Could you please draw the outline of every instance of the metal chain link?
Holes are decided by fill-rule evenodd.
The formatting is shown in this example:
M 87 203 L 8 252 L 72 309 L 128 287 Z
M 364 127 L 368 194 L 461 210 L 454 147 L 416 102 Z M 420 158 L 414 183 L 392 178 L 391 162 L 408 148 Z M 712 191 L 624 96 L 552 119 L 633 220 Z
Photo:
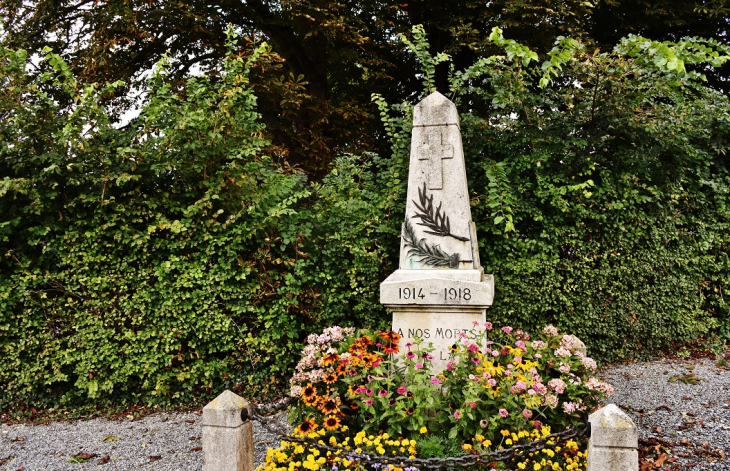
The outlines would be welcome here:
M 466 455 L 458 457 L 434 458 L 411 458 L 403 456 L 389 457 L 368 452 L 355 453 L 347 450 L 342 447 L 326 445 L 315 438 L 290 436 L 287 430 L 278 423 L 269 423 L 269 416 L 286 408 L 295 399 L 287 398 L 272 405 L 261 407 L 255 405 L 251 406 L 250 418 L 257 421 L 268 430 L 277 435 L 284 441 L 294 443 L 301 443 L 322 451 L 335 453 L 346 458 L 351 461 L 367 462 L 371 464 L 378 463 L 384 465 L 392 464 L 401 467 L 413 466 L 418 468 L 439 469 L 447 467 L 455 467 L 464 468 L 496 461 L 505 461 L 540 451 L 546 448 L 571 439 L 590 435 L 590 425 L 587 414 L 583 414 L 583 426 L 574 426 L 564 431 L 551 434 L 539 440 L 507 449 L 473 455 Z

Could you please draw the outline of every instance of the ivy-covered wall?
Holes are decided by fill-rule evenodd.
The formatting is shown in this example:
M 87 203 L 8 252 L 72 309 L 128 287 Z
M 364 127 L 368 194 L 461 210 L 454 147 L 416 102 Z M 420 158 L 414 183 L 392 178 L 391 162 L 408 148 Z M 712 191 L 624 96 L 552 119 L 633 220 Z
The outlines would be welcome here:
M 46 56 L 47 73 L 37 80 L 28 79 L 24 52 L 0 48 L 0 355 L 0 408 L 15 402 L 61 405 L 81 403 L 174 403 L 214 394 L 227 387 L 256 396 L 285 387 L 305 335 L 329 325 L 387 327 L 390 317 L 378 303 L 378 284 L 396 268 L 410 145 L 410 104 L 392 106 L 375 96 L 392 149 L 389 155 L 342 156 L 324 180 L 310 183 L 302 172 L 287 165 L 285 150 L 271 146 L 256 110 L 256 99 L 247 84 L 250 67 L 271 58 L 264 46 L 245 59 L 232 54 L 218 77 L 197 77 L 178 88 L 166 82 L 163 63 L 151 79 L 151 91 L 138 118 L 124 128 L 113 127 L 100 98 L 114 87 L 78 83 L 58 56 Z M 632 36 L 610 53 L 587 55 L 576 41 L 565 40 L 544 60 L 495 32 L 492 39 L 505 49 L 505 55 L 483 60 L 452 78 L 454 98 L 461 112 L 473 216 L 478 228 L 482 265 L 496 277 L 496 296 L 489 320 L 529 330 L 551 323 L 575 333 L 588 344 L 590 353 L 603 360 L 647 354 L 701 337 L 727 339 L 730 335 L 729 314 L 723 291 L 728 285 L 730 106 L 726 97 L 704 86 L 697 69 L 726 61 L 721 45 L 696 40 L 668 46 Z M 424 37 L 417 35 L 413 47 L 423 65 L 426 91 L 436 63 L 445 57 L 427 57 Z M 74 106 L 61 107 L 59 97 L 73 97 Z

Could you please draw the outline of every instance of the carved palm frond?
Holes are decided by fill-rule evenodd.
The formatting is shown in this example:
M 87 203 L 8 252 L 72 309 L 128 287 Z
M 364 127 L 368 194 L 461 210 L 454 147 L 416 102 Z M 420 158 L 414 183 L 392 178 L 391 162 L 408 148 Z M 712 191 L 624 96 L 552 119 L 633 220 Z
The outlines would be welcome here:
M 425 181 L 423 187 L 418 189 L 420 205 L 417 201 L 412 201 L 416 207 L 417 211 L 413 217 L 421 220 L 417 224 L 428 228 L 425 233 L 444 237 L 449 236 L 461 241 L 468 241 L 469 239 L 451 233 L 450 226 L 450 219 L 446 214 L 441 212 L 442 201 L 434 211 L 433 199 L 433 195 L 428 196 Z
M 460 257 L 458 253 L 451 255 L 441 249 L 439 245 L 429 246 L 423 238 L 419 240 L 416 236 L 413 228 L 409 221 L 405 220 L 403 230 L 403 239 L 407 247 L 410 247 L 407 253 L 408 257 L 414 256 L 421 258 L 415 261 L 430 266 L 449 266 L 453 268 L 458 267 Z

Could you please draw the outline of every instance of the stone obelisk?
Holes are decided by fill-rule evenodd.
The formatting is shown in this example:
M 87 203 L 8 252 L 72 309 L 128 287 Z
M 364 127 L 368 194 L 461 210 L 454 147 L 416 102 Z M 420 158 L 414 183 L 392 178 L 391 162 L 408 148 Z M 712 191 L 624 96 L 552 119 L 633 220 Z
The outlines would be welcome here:
M 402 334 L 401 349 L 416 336 L 435 346 L 434 372 L 442 370 L 448 361 L 449 347 L 454 344 L 459 334 L 472 328 L 474 321 L 484 324 L 486 308 L 492 304 L 494 293 L 494 276 L 484 274 L 479 259 L 476 231 L 471 216 L 458 113 L 454 104 L 437 91 L 416 105 L 414 112 L 406 211 L 402 230 L 399 268 L 382 283 L 380 289 L 380 301 L 393 312 L 393 330 Z

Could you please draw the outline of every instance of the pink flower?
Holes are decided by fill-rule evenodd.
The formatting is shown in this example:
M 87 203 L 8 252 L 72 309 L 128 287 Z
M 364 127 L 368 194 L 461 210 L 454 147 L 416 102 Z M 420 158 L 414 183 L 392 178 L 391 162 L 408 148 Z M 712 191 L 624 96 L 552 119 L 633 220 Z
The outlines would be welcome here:
M 536 393 L 537 392 L 533 389 L 532 388 L 528 389 L 527 393 L 530 395 L 535 395 Z
M 412 343 L 409 342 L 405 344 L 405 347 L 408 348 L 412 347 Z
M 571 402 L 567 402 L 562 405 L 564 412 L 569 414 L 575 412 L 576 408 L 577 410 L 577 406 L 575 403 Z
M 519 340 L 515 342 L 515 345 L 519 348 L 523 350 L 527 349 L 526 348 L 526 344 L 521 340 Z
M 470 402 L 466 404 L 469 405 L 472 409 L 476 408 L 477 403 L 475 402 Z
M 440 384 L 440 380 L 436 377 L 432 377 L 430 381 L 431 381 L 432 384 L 436 385 Z
M 514 360 L 515 363 L 521 363 L 523 359 L 522 358 L 522 357 L 517 356 L 519 357 L 515 357 Z
M 374 405 L 372 404 L 374 403 L 373 399 L 368 399 L 365 401 L 365 405 L 368 406 Z
M 526 384 L 522 381 L 517 381 L 515 385 L 516 388 L 520 390 L 524 390 L 527 389 L 526 386 Z
M 416 369 L 421 369 L 423 368 L 423 364 L 421 363 L 417 363 L 414 365 Z
M 457 411 L 454 412 L 454 418 L 456 419 L 460 419 L 461 415 L 462 416 L 461 412 L 457 410 Z
M 496 351 L 492 351 L 492 356 L 494 357 L 498 357 L 500 354 L 500 352 L 495 350 Z
M 567 385 L 566 384 L 563 380 L 558 378 L 553 378 L 555 379 L 551 379 L 548 383 L 549 388 L 553 390 L 559 394 L 561 394 L 564 392 Z
M 491 322 L 485 322 L 484 326 L 486 330 L 492 330 L 493 327 Z
M 537 354 L 536 352 L 535 357 L 539 359 L 542 358 L 542 355 L 538 353 Z
M 504 332 L 504 333 L 509 334 L 512 332 L 513 328 L 509 326 L 505 326 L 500 329 Z
M 388 392 L 387 390 L 380 390 L 378 394 L 379 394 L 380 397 L 384 397 L 387 396 Z
M 478 352 L 479 348 L 477 344 L 473 343 L 469 345 L 468 350 L 471 352 Z
M 453 361 L 449 361 L 446 366 L 447 370 L 452 371 L 454 370 L 455 363 Z
M 554 351 L 554 355 L 558 357 L 566 358 L 571 356 L 571 354 L 570 350 L 562 346 L 560 347 Z
M 407 357 L 405 358 L 411 359 L 415 358 L 415 353 L 411 351 L 408 351 L 405 356 Z
M 487 382 L 489 386 L 493 387 L 496 386 L 497 382 L 494 378 L 490 378 Z
M 523 415 L 526 419 L 530 419 L 533 415 L 532 411 L 528 409 L 523 409 L 522 413 Z
M 478 358 L 474 357 L 473 358 L 472 356 L 471 361 L 477 365 L 481 362 L 480 361 Z
M 583 366 L 589 370 L 594 371 L 597 367 L 596 361 L 589 357 L 585 357 L 581 359 Z
M 373 362 L 373 367 L 378 367 L 380 363 L 377 361 L 375 362 Z
M 405 394 L 407 391 L 406 387 L 404 386 L 400 386 L 397 390 L 398 394 Z
M 477 321 L 472 321 L 472 323 L 474 326 L 478 326 L 479 324 L 479 322 Z
M 504 372 L 505 376 L 510 377 L 511 377 L 513 373 L 510 371 L 508 370 Z
M 544 396 L 543 399 L 544 404 L 549 406 L 549 407 L 553 409 L 557 407 L 559 402 L 559 401 L 558 397 L 554 395 L 549 393 Z
M 366 388 L 365 394 L 368 396 L 372 396 L 374 392 L 373 390 L 368 388 L 367 390 Z
M 545 347 L 546 343 L 540 340 L 536 340 L 532 342 L 531 345 L 533 349 L 538 350 Z
M 571 368 L 569 364 L 565 363 L 560 363 L 560 365 L 558 369 L 561 373 L 566 374 L 570 372 L 571 370 Z
M 507 410 L 505 409 L 500 409 L 499 411 L 499 415 L 504 418 L 508 417 L 509 414 Z
M 543 330 L 545 334 L 552 336 L 556 336 L 558 333 L 558 329 L 551 325 L 547 325 Z
M 355 389 L 355 393 L 359 394 L 367 391 L 367 388 L 364 386 L 359 386 L 359 387 Z
M 540 421 L 536 420 L 533 423 L 533 427 L 534 425 L 535 429 L 539 429 L 538 430 L 542 428 L 542 423 Z
M 425 358 L 429 361 L 433 361 L 434 360 L 434 356 L 430 354 L 427 354 Z

